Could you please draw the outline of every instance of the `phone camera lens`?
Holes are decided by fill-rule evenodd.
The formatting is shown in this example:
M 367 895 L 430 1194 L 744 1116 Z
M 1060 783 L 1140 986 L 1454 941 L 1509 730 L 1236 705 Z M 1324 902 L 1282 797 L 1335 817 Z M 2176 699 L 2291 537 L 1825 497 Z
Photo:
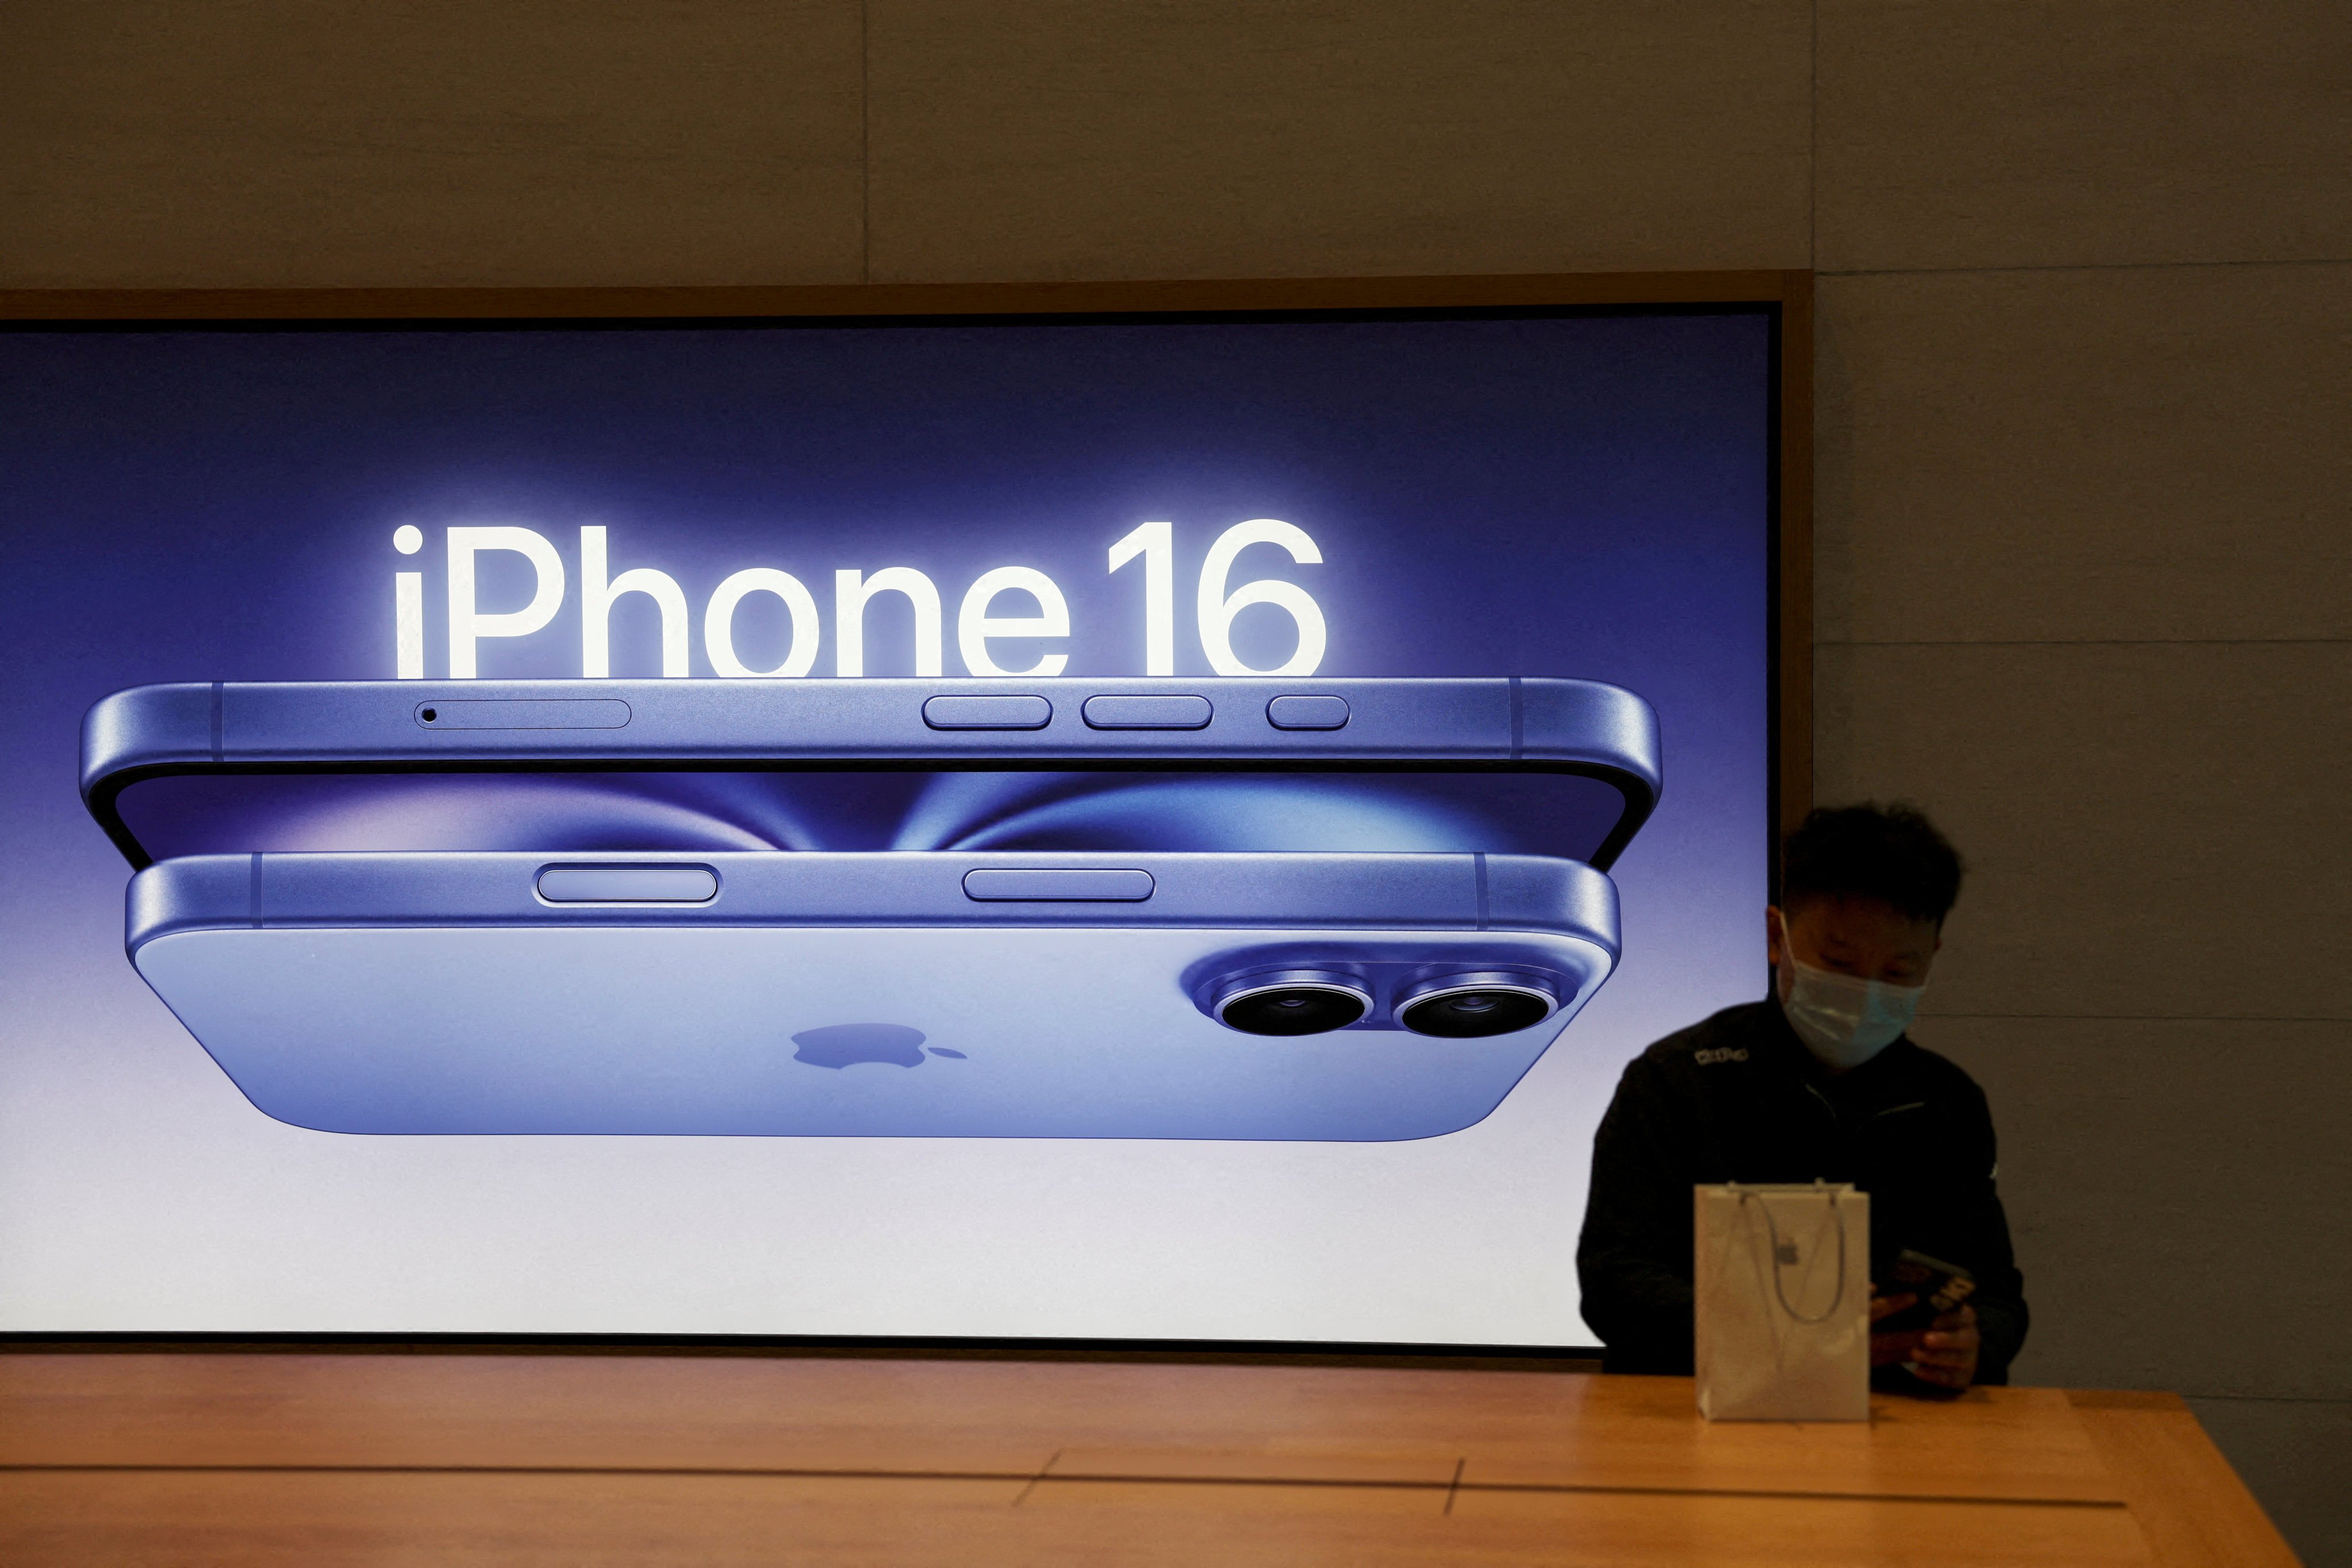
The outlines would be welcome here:
M 419 716 L 424 722 L 430 723 L 436 721 L 437 717 L 437 709 L 431 707 L 425 707 L 420 711 Z
M 1360 983 L 1348 977 L 1312 971 L 1295 971 L 1248 977 L 1232 982 L 1220 993 L 1213 1011 L 1222 1023 L 1239 1031 L 1265 1036 L 1297 1036 L 1325 1032 L 1356 1023 L 1369 1012 L 1372 999 Z
M 1504 974 L 1472 974 L 1444 977 L 1416 985 L 1401 1001 L 1396 1016 L 1405 1028 L 1418 1033 L 1440 1038 L 1478 1038 L 1513 1032 L 1538 1023 L 1556 1011 L 1559 999 L 1548 987 L 1531 977 Z

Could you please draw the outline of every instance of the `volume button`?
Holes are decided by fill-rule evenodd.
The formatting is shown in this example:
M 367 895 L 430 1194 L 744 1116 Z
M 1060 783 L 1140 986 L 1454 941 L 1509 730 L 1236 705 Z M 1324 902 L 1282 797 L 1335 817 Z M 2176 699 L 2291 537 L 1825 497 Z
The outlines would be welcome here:
M 1351 712 L 1346 699 L 1335 695 L 1286 695 L 1274 697 L 1267 705 L 1266 716 L 1273 727 L 1287 730 L 1336 730 L 1347 727 Z
M 1096 729 L 1200 729 L 1210 724 L 1214 710 L 1207 698 L 1197 695 L 1108 694 L 1087 697 L 1081 711 L 1086 723 Z
M 1032 730 L 1045 727 L 1052 716 L 1051 703 L 1043 695 L 1009 694 L 936 695 L 922 704 L 922 717 L 928 727 L 936 730 Z
M 1140 869 L 1055 868 L 981 868 L 967 873 L 962 882 L 967 897 L 977 902 L 1008 901 L 1029 902 L 1106 902 L 1136 903 L 1150 899 L 1156 882 L 1150 873 Z

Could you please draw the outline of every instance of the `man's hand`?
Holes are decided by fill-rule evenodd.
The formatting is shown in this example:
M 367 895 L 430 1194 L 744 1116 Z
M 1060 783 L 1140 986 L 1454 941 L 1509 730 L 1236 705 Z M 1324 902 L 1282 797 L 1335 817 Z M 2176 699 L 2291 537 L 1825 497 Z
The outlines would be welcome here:
M 1871 1364 L 1874 1367 L 1911 1361 L 1917 1354 L 1921 1333 L 1916 1331 L 1881 1333 L 1874 1331 L 1871 1336 Z M 1916 1295 L 1909 1292 L 1881 1296 L 1874 1288 L 1869 1308 L 1870 1320 L 1874 1324 L 1890 1314 L 1903 1311 L 1916 1303 Z
M 1980 1340 L 1973 1306 L 1965 1303 L 1937 1317 L 1927 1332 L 1918 1336 L 1918 1348 L 1911 1359 L 1914 1373 L 1925 1381 L 1956 1389 L 1965 1389 L 1972 1381 L 1979 1359 Z

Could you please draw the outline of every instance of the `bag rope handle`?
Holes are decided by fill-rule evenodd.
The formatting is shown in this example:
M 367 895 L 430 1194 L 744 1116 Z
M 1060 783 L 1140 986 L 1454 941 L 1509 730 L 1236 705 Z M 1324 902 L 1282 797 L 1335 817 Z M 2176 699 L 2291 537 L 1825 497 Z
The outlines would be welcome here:
M 1837 1292 L 1829 1306 L 1819 1314 L 1810 1317 L 1797 1312 L 1788 1301 L 1782 1278 L 1781 1239 L 1769 1206 L 1759 1196 L 1743 1188 L 1738 1189 L 1742 1207 L 1755 1197 L 1766 1221 L 1773 1255 L 1772 1289 L 1780 1305 L 1790 1320 L 1803 1326 L 1814 1326 L 1827 1322 L 1837 1313 L 1842 1303 L 1847 1278 L 1848 1232 L 1837 1190 L 1817 1178 L 1814 1185 L 1828 1195 L 1832 1215 L 1836 1220 L 1838 1244 Z

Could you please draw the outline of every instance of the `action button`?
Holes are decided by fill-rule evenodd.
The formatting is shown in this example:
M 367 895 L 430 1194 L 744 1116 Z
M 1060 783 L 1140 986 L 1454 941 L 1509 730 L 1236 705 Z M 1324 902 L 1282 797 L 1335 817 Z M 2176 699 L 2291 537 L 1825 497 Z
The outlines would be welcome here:
M 926 699 L 921 712 L 926 725 L 936 730 L 1032 730 L 1045 727 L 1053 714 L 1049 701 L 1040 695 L 940 695 Z
M 1196 695 L 1097 695 L 1086 700 L 1081 712 L 1087 726 L 1099 729 L 1198 729 L 1208 726 L 1213 714 L 1209 699 Z
M 1267 706 L 1267 718 L 1274 727 L 1288 730 L 1337 730 L 1347 726 L 1350 714 L 1349 706 L 1343 697 L 1332 695 L 1291 695 L 1274 697 Z
M 1139 869 L 1045 868 L 1036 869 L 990 868 L 971 870 L 962 880 L 967 897 L 975 901 L 1097 902 L 1139 902 L 1150 899 L 1156 883 L 1150 873 Z

